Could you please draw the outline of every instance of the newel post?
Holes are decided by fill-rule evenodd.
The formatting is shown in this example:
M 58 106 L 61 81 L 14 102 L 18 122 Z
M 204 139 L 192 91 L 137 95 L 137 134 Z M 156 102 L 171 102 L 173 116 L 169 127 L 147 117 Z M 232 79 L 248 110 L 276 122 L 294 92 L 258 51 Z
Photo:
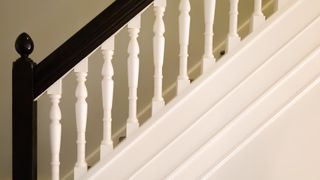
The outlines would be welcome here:
M 37 106 L 33 92 L 34 86 L 34 69 L 36 65 L 28 56 L 32 53 L 34 47 L 33 42 L 29 35 L 23 32 L 16 40 L 15 45 L 16 51 L 22 56 L 13 63 L 12 76 L 12 174 L 13 180 L 20 180 L 24 179 L 33 180 L 37 180 Z

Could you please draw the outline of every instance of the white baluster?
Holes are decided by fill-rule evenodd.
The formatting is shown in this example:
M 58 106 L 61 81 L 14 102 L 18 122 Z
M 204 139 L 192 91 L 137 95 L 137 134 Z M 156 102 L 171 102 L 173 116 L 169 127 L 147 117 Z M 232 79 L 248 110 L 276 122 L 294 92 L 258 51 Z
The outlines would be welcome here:
M 51 122 L 50 125 L 50 134 L 51 154 L 51 179 L 54 180 L 59 180 L 59 176 L 60 172 L 59 173 L 60 162 L 59 158 L 60 154 L 61 136 L 61 122 L 60 124 L 61 117 L 61 113 L 59 105 L 60 100 L 62 92 L 62 85 L 61 80 L 59 80 L 49 88 L 47 92 L 49 96 L 51 102 L 50 117 Z
M 102 72 L 103 79 L 101 85 L 102 85 L 102 89 L 103 111 L 103 139 L 101 143 L 100 152 L 100 159 L 110 153 L 113 149 L 112 133 L 111 129 L 112 125 L 112 110 L 113 96 L 114 82 L 112 78 L 114 74 L 113 66 L 112 64 L 112 60 L 114 52 L 114 37 L 112 36 L 106 41 L 102 44 L 101 49 L 103 55 L 104 61 Z
M 251 19 L 250 26 L 251 32 L 258 28 L 262 24 L 265 22 L 265 17 L 262 12 L 262 0 L 255 0 L 254 5 L 254 12 Z
M 204 0 L 204 9 L 205 25 L 204 42 L 205 40 L 204 49 L 204 53 L 202 63 L 202 72 L 204 72 L 209 68 L 215 63 L 215 59 L 213 53 L 213 38 L 214 34 L 213 29 L 214 20 L 215 12 L 216 0 Z
M 190 83 L 190 81 L 188 75 L 188 66 L 187 68 L 188 60 L 188 47 L 189 41 L 190 21 L 190 17 L 189 13 L 191 9 L 189 0 L 181 0 L 180 3 L 179 8 L 180 12 L 179 19 L 179 36 L 180 52 L 179 57 L 180 55 L 180 68 L 177 85 L 177 92 L 178 94 L 187 87 Z
M 86 101 L 87 95 L 87 89 L 85 84 L 88 70 L 88 60 L 89 59 L 85 58 L 80 63 L 75 66 L 74 71 L 76 75 L 77 81 L 77 85 L 75 94 L 77 99 L 75 107 L 76 116 L 77 132 L 77 160 L 76 164 L 74 168 L 74 179 L 80 179 L 87 171 L 87 165 L 85 157 L 85 146 L 86 142 L 85 137 L 86 130 L 87 116 L 87 112 L 88 106 Z
M 164 100 L 162 96 L 162 78 L 163 80 L 162 70 L 164 58 L 164 54 L 165 40 L 164 36 L 165 28 L 163 18 L 166 6 L 166 0 L 155 0 L 154 3 L 154 10 L 156 18 L 155 21 L 153 29 L 154 33 L 153 44 L 154 68 L 155 68 L 154 77 L 154 96 L 152 102 L 152 114 L 153 114 L 160 110 L 165 104 Z
M 139 123 L 137 117 L 137 90 L 138 86 L 139 70 L 139 58 L 138 56 L 140 51 L 139 49 L 139 45 L 137 39 L 140 31 L 141 17 L 142 16 L 138 15 L 128 23 L 128 29 L 130 40 L 128 47 L 128 55 L 129 53 L 128 62 L 128 75 L 129 97 L 128 96 L 129 103 L 129 116 L 127 122 L 127 137 L 139 127 Z
M 231 51 L 239 44 L 240 40 L 240 38 L 237 31 L 238 17 L 238 4 L 239 0 L 229 0 L 230 4 L 229 19 L 229 30 L 227 46 L 227 51 Z

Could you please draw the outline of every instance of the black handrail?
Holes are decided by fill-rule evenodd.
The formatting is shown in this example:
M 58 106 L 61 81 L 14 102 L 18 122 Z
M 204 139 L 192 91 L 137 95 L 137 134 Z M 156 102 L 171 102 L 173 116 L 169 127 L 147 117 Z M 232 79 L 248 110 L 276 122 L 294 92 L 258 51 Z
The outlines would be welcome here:
M 110 37 L 140 12 L 153 2 L 153 0 L 117 0 L 103 11 L 90 22 L 59 47 L 52 53 L 37 65 L 35 69 L 35 85 L 34 89 L 35 97 L 39 96 L 42 93 L 55 82 L 72 69 L 72 68 L 93 51 L 107 39 Z
M 21 57 L 13 63 L 12 80 L 12 134 L 13 138 L 12 143 L 12 176 L 14 180 L 28 179 L 33 180 L 37 180 L 37 102 L 36 98 L 40 95 L 55 82 L 61 78 L 83 59 L 92 52 L 133 18 L 154 1 L 152 0 L 117 0 L 108 7 L 59 47 L 42 61 L 38 64 L 34 63 L 28 56 L 33 52 L 33 42 L 29 35 L 23 33 L 16 39 L 16 49 Z

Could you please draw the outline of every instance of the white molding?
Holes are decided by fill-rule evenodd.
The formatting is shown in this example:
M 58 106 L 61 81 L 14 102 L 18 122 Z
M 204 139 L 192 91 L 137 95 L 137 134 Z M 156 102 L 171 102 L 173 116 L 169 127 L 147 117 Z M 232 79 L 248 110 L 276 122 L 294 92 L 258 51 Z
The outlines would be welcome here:
M 216 165 L 211 169 L 204 175 L 203 175 L 201 179 L 205 180 L 210 179 L 210 178 L 214 173 L 239 152 L 244 148 L 266 129 L 276 121 L 283 114 L 289 109 L 293 106 L 301 99 L 306 95 L 314 88 L 320 84 L 320 77 L 319 77 L 315 80 L 309 85 L 300 93 L 295 97 L 279 111 L 270 119 L 266 122 L 260 126 L 248 137 L 229 153 Z
M 186 160 L 166 178 L 173 179 L 184 179 L 184 177 L 197 177 L 205 172 L 205 170 L 213 166 L 217 162 L 225 158 L 226 154 L 239 145 L 240 142 L 263 123 L 275 115 L 275 113 L 289 102 L 296 96 L 307 86 L 319 76 L 320 62 L 318 60 L 320 57 L 320 48 L 318 48 L 295 67 L 272 86 L 272 87 L 234 118 L 228 124 L 223 126 L 220 130 Z M 197 168 L 200 162 L 201 168 Z M 209 157 L 210 161 L 206 159 Z M 210 115 L 206 118 L 210 117 Z

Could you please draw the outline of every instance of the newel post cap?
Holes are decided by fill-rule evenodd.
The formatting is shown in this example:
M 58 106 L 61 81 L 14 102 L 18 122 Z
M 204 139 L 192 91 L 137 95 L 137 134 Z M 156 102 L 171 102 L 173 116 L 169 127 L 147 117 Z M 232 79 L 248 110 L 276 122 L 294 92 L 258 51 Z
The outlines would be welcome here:
M 16 51 L 20 54 L 21 57 L 27 57 L 33 52 L 34 46 L 33 41 L 30 36 L 27 33 L 23 32 L 25 33 L 21 33 L 17 38 L 15 42 L 15 47 Z

